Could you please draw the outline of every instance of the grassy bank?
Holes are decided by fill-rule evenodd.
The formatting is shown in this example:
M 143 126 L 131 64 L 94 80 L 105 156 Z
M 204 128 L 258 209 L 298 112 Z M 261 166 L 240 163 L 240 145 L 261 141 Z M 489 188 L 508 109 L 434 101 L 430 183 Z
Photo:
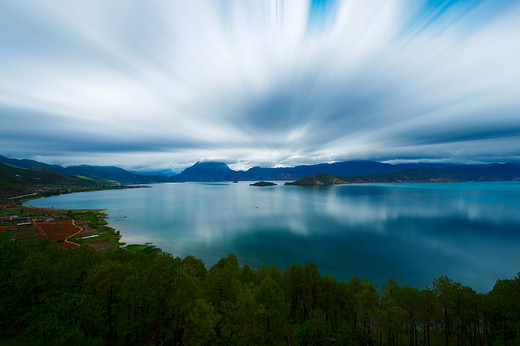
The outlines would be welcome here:
M 95 230 L 98 236 L 93 237 L 83 238 L 83 235 L 79 235 L 71 240 L 78 244 L 88 244 L 93 245 L 94 243 L 107 242 L 113 247 L 118 247 L 121 245 L 119 241 L 121 233 L 108 226 L 106 219 L 108 216 L 102 209 L 88 209 L 86 210 L 69 210 L 68 215 L 75 220 L 79 220 L 86 221 L 88 227 Z

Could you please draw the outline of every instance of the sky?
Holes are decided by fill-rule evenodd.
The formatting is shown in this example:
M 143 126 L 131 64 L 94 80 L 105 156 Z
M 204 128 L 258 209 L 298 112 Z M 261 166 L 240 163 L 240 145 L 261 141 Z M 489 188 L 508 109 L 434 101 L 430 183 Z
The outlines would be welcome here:
M 369 0 L 347 1 L 317 0 L 179 1 L 133 0 L 0 1 L 0 155 L 34 159 L 48 163 L 110 165 L 136 170 L 168 169 L 177 172 L 199 160 L 224 161 L 237 170 L 256 166 L 275 167 L 349 160 L 374 160 L 388 162 L 430 161 L 467 163 L 520 161 L 520 1 L 496 0 Z

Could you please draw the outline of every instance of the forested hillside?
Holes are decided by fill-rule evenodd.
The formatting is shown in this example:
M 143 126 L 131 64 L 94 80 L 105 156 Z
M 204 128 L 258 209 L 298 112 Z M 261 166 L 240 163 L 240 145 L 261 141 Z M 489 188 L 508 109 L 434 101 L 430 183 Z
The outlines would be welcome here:
M 32 170 L 36 170 L 45 174 L 54 172 L 58 173 L 62 176 L 74 176 L 82 178 L 86 178 L 91 180 L 104 181 L 126 185 L 131 184 L 143 184 L 159 182 L 168 182 L 172 179 L 162 175 L 141 175 L 130 172 L 118 167 L 110 166 L 96 166 L 84 165 L 64 167 L 57 165 L 50 165 L 42 162 L 31 160 L 22 160 L 10 158 L 0 155 L 0 162 L 20 168 L 24 168 Z
M 0 199 L 13 197 L 26 194 L 37 193 L 44 195 L 49 195 L 69 191 L 80 191 L 113 187 L 120 184 L 114 181 L 99 180 L 57 173 L 38 168 L 32 168 L 30 169 L 17 167 L 0 162 Z
M 455 345 L 519 344 L 520 318 L 520 277 L 498 281 L 490 293 L 480 294 L 446 277 L 435 279 L 431 288 L 419 289 L 390 280 L 378 291 L 371 282 L 354 277 L 348 282 L 340 282 L 327 275 L 321 277 L 315 265 L 293 265 L 281 274 L 276 267 L 261 267 L 255 273 L 247 266 L 240 267 L 234 254 L 222 259 L 207 272 L 201 260 L 190 257 L 182 259 L 159 253 L 148 247 L 121 248 L 98 253 L 87 247 L 67 251 L 48 241 L 42 240 L 35 245 L 18 242 L 2 242 L 0 248 L 0 340 L 20 344 L 134 345 L 145 344 L 210 344 L 231 345 L 235 344 L 368 345 L 434 345 L 447 343 Z

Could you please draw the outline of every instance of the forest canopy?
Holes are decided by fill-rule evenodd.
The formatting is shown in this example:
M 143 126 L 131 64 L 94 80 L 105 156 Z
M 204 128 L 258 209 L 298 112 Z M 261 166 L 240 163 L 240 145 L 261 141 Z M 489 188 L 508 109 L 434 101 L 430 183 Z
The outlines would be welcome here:
M 292 265 L 282 273 L 274 266 L 262 266 L 254 272 L 248 265 L 240 266 L 236 257 L 232 253 L 207 270 L 201 260 L 190 256 L 182 259 L 147 246 L 114 249 L 99 253 L 86 246 L 73 250 L 62 249 L 58 244 L 43 239 L 32 245 L 18 241 L 2 241 L 0 247 L 0 341 L 37 344 L 86 344 L 90 345 L 119 344 L 235 344 L 366 345 L 471 344 L 520 344 L 520 277 L 498 281 L 489 293 L 481 294 L 444 276 L 433 281 L 431 288 L 418 289 L 390 279 L 378 290 L 371 282 L 354 277 L 348 282 L 339 281 L 328 275 L 321 276 L 316 265 Z

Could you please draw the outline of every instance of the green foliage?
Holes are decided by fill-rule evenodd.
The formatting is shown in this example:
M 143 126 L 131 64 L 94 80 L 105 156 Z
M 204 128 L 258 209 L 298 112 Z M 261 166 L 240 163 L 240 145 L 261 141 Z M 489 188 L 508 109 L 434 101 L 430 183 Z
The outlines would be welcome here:
M 11 237 L 13 233 L 13 232 L 8 231 L 6 232 L 0 232 L 0 243 L 7 242 Z
M 97 181 L 90 179 L 85 179 L 80 177 L 52 172 L 48 170 L 36 168 L 22 168 L 0 162 L 0 188 L 5 189 L 12 189 L 21 190 L 44 186 L 48 187 L 52 186 L 57 188 L 64 187 L 89 187 L 106 184 L 105 182 Z
M 119 247 L 120 234 L 109 226 L 106 220 L 107 215 L 101 210 L 96 209 L 92 210 L 87 209 L 85 210 L 69 210 L 66 215 L 74 219 L 87 221 L 88 226 L 96 230 L 98 234 L 96 237 L 84 238 L 77 238 L 73 241 L 79 244 L 83 244 L 96 241 L 109 240 L 114 247 Z M 137 245 L 129 249 L 136 251 L 143 251 L 147 253 L 155 252 L 159 253 L 161 250 L 148 243 L 144 245 Z
M 262 280 L 257 288 L 256 288 L 254 296 L 255 300 L 259 306 L 255 314 L 259 331 L 262 336 L 261 341 L 266 344 L 278 344 L 283 342 L 285 336 L 284 332 L 286 329 L 288 310 L 288 306 L 285 300 L 283 291 L 277 282 L 273 278 L 267 277 Z
M 517 344 L 520 340 L 520 274 L 519 272 L 513 280 L 498 280 L 493 289 L 485 298 L 485 302 L 488 308 L 490 322 L 493 326 L 492 331 L 492 337 L 495 338 L 505 344 Z
M 163 251 L 159 248 L 155 246 L 150 243 L 145 243 L 147 244 L 134 244 L 125 246 L 125 249 L 136 252 L 142 252 L 146 254 L 157 254 L 162 252 Z M 116 235 L 119 235 L 119 231 L 116 231 Z
M 80 244 L 84 244 L 96 241 L 107 240 L 113 239 L 114 238 L 114 234 L 101 234 L 103 235 L 92 236 L 94 237 L 82 238 L 78 238 L 74 239 L 74 242 Z
M 94 209 L 95 210 L 77 210 L 71 211 L 72 216 L 71 217 L 75 219 L 83 220 L 87 221 L 89 227 L 96 229 L 99 232 L 103 232 L 116 233 L 113 229 L 107 226 L 107 223 L 105 219 L 106 215 L 104 214 L 102 210 L 98 210 Z
M 299 327 L 297 331 L 296 338 L 299 345 L 317 346 L 322 345 L 331 345 L 331 329 L 323 314 L 318 310 L 313 314 L 313 318 L 310 319 L 302 323 Z
M 282 275 L 275 266 L 261 267 L 255 272 L 247 266 L 241 267 L 233 254 L 223 258 L 208 271 L 201 260 L 190 256 L 183 259 L 155 251 L 144 251 L 147 247 L 117 248 L 100 253 L 85 245 L 75 250 L 66 250 L 46 239 L 31 244 L 16 242 L 0 242 L 0 341 L 9 344 L 103 345 L 150 344 L 225 345 L 276 344 L 325 345 L 362 345 L 371 344 L 392 345 L 445 344 L 475 345 L 492 344 L 517 345 L 520 333 L 520 275 L 510 280 L 499 280 L 489 294 L 480 294 L 446 277 L 434 279 L 433 288 L 420 290 L 389 279 L 379 293 L 371 282 L 354 277 L 348 282 L 340 282 L 327 275 L 321 276 L 315 265 L 292 265 Z
M 215 328 L 220 317 L 215 311 L 214 307 L 205 300 L 198 297 L 194 302 L 190 308 L 187 318 L 187 324 L 183 338 L 183 344 L 190 345 L 203 345 L 212 344 L 217 340 Z

